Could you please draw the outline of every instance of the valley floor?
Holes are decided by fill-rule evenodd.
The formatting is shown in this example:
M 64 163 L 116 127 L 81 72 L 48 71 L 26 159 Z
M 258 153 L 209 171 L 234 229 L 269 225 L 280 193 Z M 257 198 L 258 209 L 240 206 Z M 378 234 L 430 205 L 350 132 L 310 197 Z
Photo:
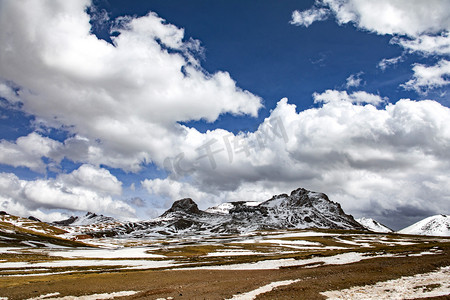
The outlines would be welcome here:
M 101 244 L 109 248 L 67 247 L 58 246 L 36 247 L 8 247 L 6 242 L 0 248 L 0 299 L 197 299 L 394 299 L 434 297 L 441 299 L 450 298 L 450 239 L 444 238 L 409 236 L 389 234 L 373 234 L 357 232 L 295 230 L 252 233 L 246 236 L 223 236 L 198 239 L 182 238 L 167 240 L 143 240 L 137 246 L 133 240 L 92 240 L 86 242 Z

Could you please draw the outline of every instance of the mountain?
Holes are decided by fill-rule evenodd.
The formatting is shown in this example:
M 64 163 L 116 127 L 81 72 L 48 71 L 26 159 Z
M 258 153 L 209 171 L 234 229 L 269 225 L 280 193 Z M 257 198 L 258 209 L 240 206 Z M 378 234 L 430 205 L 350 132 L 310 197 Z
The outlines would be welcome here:
M 33 247 L 78 246 L 86 246 L 85 244 L 68 239 L 63 236 L 69 232 L 43 222 L 11 215 L 1 210 L 0 215 L 0 247 L 16 247 L 18 246 Z
M 450 215 L 436 215 L 424 219 L 410 226 L 398 231 L 398 233 L 405 234 L 418 235 L 441 236 L 450 236 Z
M 355 220 L 367 229 L 374 232 L 385 233 L 393 232 L 393 230 L 386 226 L 371 218 L 367 218 L 363 217 Z
M 114 218 L 96 214 L 91 212 L 87 212 L 86 215 L 80 217 L 76 216 L 72 216 L 67 219 L 53 222 L 53 225 L 66 226 L 84 226 L 88 225 L 97 224 L 114 223 L 118 221 Z
M 313 192 L 301 188 L 292 191 L 290 195 L 284 194 L 274 196 L 270 199 L 262 202 L 254 202 L 242 201 L 225 203 L 204 211 L 200 210 L 195 202 L 189 198 L 182 199 L 174 202 L 171 208 L 157 218 L 149 221 L 127 223 L 107 230 L 88 233 L 94 236 L 106 236 L 125 235 L 131 237 L 142 237 L 156 235 L 189 234 L 238 233 L 248 232 L 258 230 L 283 229 L 297 228 L 298 229 L 313 228 L 367 230 L 351 216 L 346 214 L 338 203 L 330 201 L 325 194 Z

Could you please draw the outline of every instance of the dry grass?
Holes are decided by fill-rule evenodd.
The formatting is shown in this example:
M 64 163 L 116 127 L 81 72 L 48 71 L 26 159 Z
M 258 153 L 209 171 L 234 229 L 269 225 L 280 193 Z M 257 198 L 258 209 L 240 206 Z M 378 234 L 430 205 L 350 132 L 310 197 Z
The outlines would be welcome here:
M 123 271 L 111 273 L 95 273 L 65 274 L 37 277 L 0 278 L 0 284 L 3 288 L 0 292 L 0 296 L 8 296 L 11 300 L 18 299 L 24 299 L 54 292 L 60 292 L 62 296 L 71 295 L 80 295 L 128 290 L 141 291 L 128 299 L 151 299 L 173 297 L 177 299 L 221 299 L 228 298 L 235 294 L 249 291 L 274 281 L 300 279 L 298 283 L 278 288 L 271 292 L 261 295 L 257 299 L 319 299 L 323 298 L 319 293 L 328 290 L 335 290 L 370 284 L 416 274 L 430 272 L 442 266 L 450 266 L 450 246 L 447 242 L 439 245 L 442 251 L 440 254 L 417 257 L 376 258 L 345 265 L 324 265 L 312 269 L 304 268 L 288 268 L 280 270 L 224 271 L 199 270 L 179 271 Z M 434 289 L 436 285 L 417 286 L 417 289 Z M 408 251 L 422 250 L 422 248 L 409 248 Z

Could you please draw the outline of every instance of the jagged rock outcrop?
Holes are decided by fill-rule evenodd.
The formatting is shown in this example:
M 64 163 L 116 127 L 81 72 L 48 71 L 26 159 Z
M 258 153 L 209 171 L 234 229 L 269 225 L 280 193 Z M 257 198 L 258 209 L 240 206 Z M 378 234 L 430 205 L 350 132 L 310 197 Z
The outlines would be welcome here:
M 67 226 L 73 224 L 77 219 L 78 221 L 78 217 L 74 216 L 72 216 L 67 219 L 59 221 L 54 221 L 53 224 L 56 225 Z
M 197 215 L 203 213 L 199 209 L 197 204 L 190 198 L 185 198 L 174 202 L 171 208 L 164 213 L 161 217 L 169 216 L 170 215 L 176 213 L 194 214 Z
M 41 222 L 41 220 L 33 216 L 29 216 L 28 219 L 33 221 L 40 222 Z

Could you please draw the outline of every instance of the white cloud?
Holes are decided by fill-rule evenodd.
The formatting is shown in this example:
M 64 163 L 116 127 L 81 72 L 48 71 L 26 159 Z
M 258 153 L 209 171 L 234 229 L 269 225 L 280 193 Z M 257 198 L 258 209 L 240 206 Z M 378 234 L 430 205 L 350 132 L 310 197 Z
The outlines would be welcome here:
M 424 34 L 435 34 L 450 29 L 450 4 L 448 1 L 434 0 L 427 1 L 415 0 L 389 0 L 367 1 L 349 0 L 347 1 L 323 0 L 324 5 L 332 11 L 336 17 L 337 21 L 341 24 L 352 22 L 359 28 L 374 32 L 381 35 L 388 34 L 394 34 L 407 35 L 412 37 Z
M 72 186 L 81 186 L 87 188 L 96 192 L 100 192 L 106 195 L 122 195 L 122 183 L 106 169 L 98 168 L 91 165 L 84 164 L 76 170 L 69 174 L 63 174 L 59 175 L 59 179 Z
M 428 66 L 420 64 L 415 64 L 413 69 L 414 74 L 412 79 L 407 82 L 402 86 L 407 89 L 411 89 L 415 90 L 419 93 L 427 93 L 430 89 L 445 86 L 450 84 L 450 80 L 448 78 L 450 75 L 450 61 L 443 59 L 436 64 L 432 66 Z
M 46 164 L 42 161 L 41 157 L 51 157 L 52 153 L 60 147 L 60 143 L 47 137 L 43 137 L 36 133 L 30 133 L 29 135 L 18 138 L 15 142 L 11 142 L 4 140 L 0 140 L 0 163 L 10 165 L 16 167 L 20 166 L 29 168 L 32 170 L 44 173 L 46 170 Z
M 46 214 L 41 210 L 63 209 L 75 212 L 78 211 L 92 211 L 120 217 L 131 217 L 135 215 L 135 210 L 123 201 L 113 199 L 110 195 L 121 195 L 121 182 L 107 170 L 87 165 L 82 165 L 81 167 L 69 174 L 62 174 L 53 179 L 22 180 L 12 173 L 0 173 L 0 207 L 10 213 L 15 213 L 25 216 L 30 215 L 47 220 L 52 220 L 62 215 Z
M 448 1 L 434 0 L 427 1 L 415 0 L 382 0 L 374 1 L 366 0 L 362 1 L 358 0 L 316 0 L 315 5 L 310 9 L 303 11 L 294 11 L 292 17 L 291 24 L 308 27 L 312 22 L 324 20 L 331 14 L 336 17 L 336 21 L 340 24 L 353 23 L 356 27 L 383 35 L 387 34 L 394 35 L 407 35 L 411 37 L 417 37 L 424 34 L 438 34 L 445 30 L 450 30 L 450 4 Z
M 301 11 L 295 10 L 292 14 L 292 18 L 290 22 L 290 24 L 296 25 L 299 26 L 309 27 L 313 22 L 318 21 L 322 21 L 327 19 L 330 13 L 329 9 L 321 8 L 313 7 L 313 8 L 303 11 L 299 12 Z
M 422 35 L 413 39 L 409 38 L 401 38 L 395 37 L 390 41 L 394 44 L 398 44 L 410 52 L 416 52 L 420 53 L 424 55 L 450 55 L 450 34 L 447 30 L 439 35 L 432 36 L 428 35 Z
M 358 87 L 359 86 L 362 84 L 362 80 L 361 76 L 363 75 L 363 72 L 358 72 L 360 73 L 352 74 L 346 79 L 346 88 Z
M 386 103 L 388 99 L 386 97 L 382 97 L 378 95 L 371 94 L 364 91 L 358 91 L 348 94 L 347 91 L 327 90 L 322 93 L 313 93 L 314 103 L 323 103 L 336 102 L 343 101 L 356 104 L 371 104 L 377 106 L 381 104 Z
M 83 148 L 84 152 L 77 155 L 92 162 L 97 158 L 111 166 L 133 171 L 139 170 L 141 164 L 153 161 L 161 162 L 161 154 L 176 148 L 185 129 L 176 122 L 202 119 L 213 122 L 221 114 L 228 113 L 239 115 L 245 114 L 256 116 L 261 105 L 261 98 L 239 88 L 227 72 L 207 73 L 192 53 L 199 47 L 198 42 L 184 39 L 184 30 L 168 23 L 153 13 L 137 18 L 127 17 L 122 19 L 115 30 L 120 34 L 113 38 L 113 45 L 98 39 L 92 34 L 89 16 L 85 11 L 90 1 L 6 1 L 1 3 L 0 16 L 0 43 L 5 46 L 0 48 L 0 74 L 7 80 L 20 88 L 17 95 L 23 103 L 23 110 L 33 115 L 46 126 L 58 128 L 62 125 L 79 137 L 68 141 L 66 145 Z M 11 102 L 16 100 L 4 93 Z
M 8 99 L 11 103 L 18 103 L 20 100 L 18 96 L 14 90 L 11 86 L 11 84 L 9 84 L 0 80 L 0 98 Z
M 384 71 L 385 70 L 389 67 L 389 66 L 398 64 L 398 63 L 403 61 L 405 59 L 404 55 L 400 55 L 400 56 L 395 57 L 387 59 L 388 58 L 384 58 L 378 63 L 377 67 Z
M 185 198 L 191 198 L 203 209 L 214 206 L 224 202 L 237 201 L 260 201 L 268 199 L 273 195 L 280 192 L 282 189 L 282 184 L 276 187 L 264 185 L 260 183 L 246 183 L 234 190 L 209 192 L 202 191 L 202 187 L 195 186 L 195 183 L 183 181 L 178 181 L 168 178 L 164 179 L 150 179 L 144 180 L 141 184 L 148 192 L 150 194 L 161 197 L 165 200 L 164 207 L 170 207 L 174 200 Z

